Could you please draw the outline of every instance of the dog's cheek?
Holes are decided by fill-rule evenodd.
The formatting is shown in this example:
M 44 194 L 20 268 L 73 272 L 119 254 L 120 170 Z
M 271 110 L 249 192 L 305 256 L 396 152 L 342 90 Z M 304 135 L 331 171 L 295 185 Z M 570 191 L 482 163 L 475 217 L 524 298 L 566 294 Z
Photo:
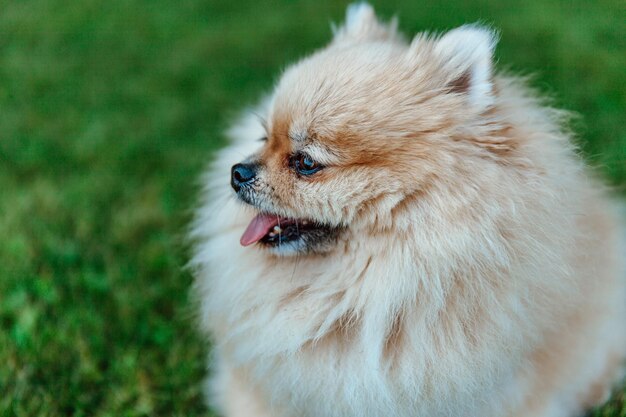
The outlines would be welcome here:
M 345 180 L 340 185 L 341 189 L 335 194 L 341 197 L 336 204 L 341 208 L 344 224 L 352 223 L 363 217 L 368 217 L 376 219 L 386 216 L 395 205 L 405 194 L 406 188 L 401 181 L 388 170 L 380 167 L 371 168 L 363 167 L 345 176 Z
M 343 178 L 339 178 L 335 180 L 325 181 L 302 181 L 297 192 L 301 197 L 301 206 L 303 210 L 307 211 L 306 217 L 319 220 L 324 223 L 339 225 L 348 223 L 360 196 L 360 185 L 352 182 Z

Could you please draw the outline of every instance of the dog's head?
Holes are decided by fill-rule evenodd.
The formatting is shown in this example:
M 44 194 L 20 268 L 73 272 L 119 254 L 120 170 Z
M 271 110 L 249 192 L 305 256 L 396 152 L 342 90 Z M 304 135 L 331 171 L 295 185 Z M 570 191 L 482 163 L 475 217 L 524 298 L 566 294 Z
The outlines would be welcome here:
M 467 148 L 467 139 L 483 134 L 484 118 L 492 106 L 495 94 L 492 81 L 492 53 L 495 43 L 494 35 L 488 30 L 473 26 L 464 26 L 439 37 L 419 35 L 409 44 L 396 32 L 395 23 L 385 24 L 378 22 L 370 5 L 360 4 L 348 9 L 346 24 L 337 30 L 331 45 L 288 69 L 278 84 L 266 115 L 266 134 L 261 150 L 232 167 L 231 184 L 240 199 L 256 208 L 259 214 L 252 220 L 241 240 L 244 245 L 257 243 L 281 253 L 323 251 L 333 246 L 338 239 L 364 230 L 369 231 L 391 227 L 403 201 L 424 191 L 431 182 L 446 176 L 447 169 Z

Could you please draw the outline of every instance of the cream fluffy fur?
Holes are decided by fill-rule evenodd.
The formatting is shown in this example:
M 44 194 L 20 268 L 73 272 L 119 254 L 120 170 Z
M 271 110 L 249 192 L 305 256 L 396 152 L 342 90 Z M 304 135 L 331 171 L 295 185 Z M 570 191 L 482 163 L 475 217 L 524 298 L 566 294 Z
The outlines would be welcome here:
M 206 393 L 226 417 L 331 417 L 502 416 L 570 417 L 604 401 L 619 376 L 626 352 L 626 322 L 625 247 L 617 210 L 600 185 L 589 176 L 561 126 L 562 114 L 544 106 L 517 80 L 492 74 L 493 33 L 475 26 L 461 27 L 439 38 L 419 35 L 409 44 L 396 32 L 395 24 L 381 24 L 367 4 L 349 7 L 347 20 L 329 46 L 287 70 L 271 97 L 254 111 L 267 119 L 265 128 L 251 112 L 229 131 L 234 143 L 221 153 L 206 180 L 206 197 L 194 223 L 196 288 L 201 300 L 202 327 L 214 337 L 214 374 Z M 259 208 L 286 216 L 307 218 L 345 228 L 336 242 L 321 253 L 297 253 L 298 247 L 274 253 L 257 246 L 241 247 L 238 238 L 257 210 L 238 201 L 228 184 L 231 166 L 250 155 L 264 163 L 267 190 L 259 192 Z M 328 167 L 309 180 L 293 179 L 283 166 L 272 165 L 272 156 L 300 146 Z M 257 141 L 267 134 L 268 144 Z

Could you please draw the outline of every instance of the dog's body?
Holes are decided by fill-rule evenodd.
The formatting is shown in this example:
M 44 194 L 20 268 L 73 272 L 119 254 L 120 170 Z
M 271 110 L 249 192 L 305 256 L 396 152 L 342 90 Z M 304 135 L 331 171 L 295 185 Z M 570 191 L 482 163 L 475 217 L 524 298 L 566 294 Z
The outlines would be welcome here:
M 245 117 L 232 131 L 233 145 L 221 153 L 208 181 L 208 195 L 195 223 L 197 286 L 201 298 L 203 327 L 215 337 L 215 374 L 208 390 L 225 417 L 369 417 L 464 416 L 487 417 L 571 417 L 605 400 L 621 369 L 626 352 L 626 294 L 623 234 L 615 206 L 605 197 L 602 187 L 589 177 L 560 125 L 559 113 L 543 106 L 516 80 L 491 74 L 492 34 L 477 27 L 463 27 L 436 39 L 420 36 L 408 46 L 390 25 L 379 24 L 368 5 L 355 6 L 330 46 L 288 70 L 272 96 L 256 111 L 267 119 L 266 127 L 253 116 Z M 233 187 L 249 207 L 234 199 L 226 179 L 233 164 L 253 155 L 232 169 Z M 273 229 L 269 214 L 288 226 Z

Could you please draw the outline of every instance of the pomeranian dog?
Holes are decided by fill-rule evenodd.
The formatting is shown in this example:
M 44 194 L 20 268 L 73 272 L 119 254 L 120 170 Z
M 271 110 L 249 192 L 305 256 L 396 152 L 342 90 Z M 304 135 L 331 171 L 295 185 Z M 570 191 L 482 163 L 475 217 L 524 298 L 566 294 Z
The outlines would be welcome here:
M 350 5 L 345 24 L 336 29 L 331 44 L 287 69 L 272 94 L 231 129 L 232 145 L 220 153 L 205 182 L 207 191 L 193 227 L 196 287 L 201 303 L 201 324 L 213 339 L 212 376 L 206 388 L 210 400 L 225 417 L 519 417 L 571 417 L 605 401 L 621 374 L 626 354 L 626 252 L 618 209 L 584 167 L 564 126 L 564 113 L 547 107 L 520 80 L 493 73 L 494 32 L 476 25 L 463 26 L 439 36 L 419 34 L 410 42 L 397 32 L 396 24 L 379 22 L 369 4 Z

